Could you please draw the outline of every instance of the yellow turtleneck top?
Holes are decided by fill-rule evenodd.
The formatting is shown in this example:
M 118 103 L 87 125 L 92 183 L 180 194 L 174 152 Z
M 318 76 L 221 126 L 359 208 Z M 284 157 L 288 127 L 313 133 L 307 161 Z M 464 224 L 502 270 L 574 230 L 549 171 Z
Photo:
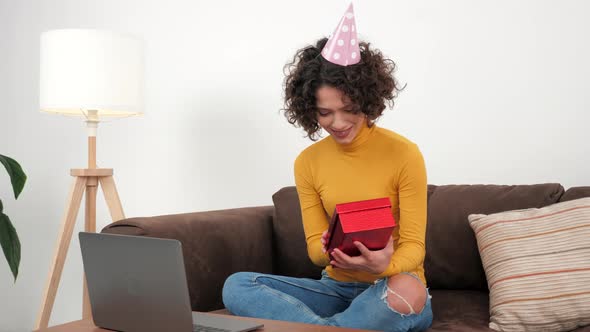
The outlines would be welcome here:
M 426 284 L 423 266 L 425 254 L 425 236 L 427 217 L 427 183 L 425 165 L 422 155 L 416 144 L 396 133 L 373 125 L 372 127 L 363 126 L 352 142 L 345 145 L 339 144 L 330 136 L 313 144 L 300 153 L 295 162 L 294 169 L 296 185 L 301 207 L 304 229 L 309 257 L 315 265 L 324 267 L 329 276 L 336 280 L 346 282 L 370 282 L 402 272 L 413 272 Z M 394 251 L 388 268 L 382 273 L 377 275 L 362 271 L 335 268 L 330 265 L 328 254 L 322 252 L 321 235 L 327 229 L 336 204 L 376 198 L 389 197 L 392 205 L 392 212 L 397 225 L 392 233 L 394 241 Z

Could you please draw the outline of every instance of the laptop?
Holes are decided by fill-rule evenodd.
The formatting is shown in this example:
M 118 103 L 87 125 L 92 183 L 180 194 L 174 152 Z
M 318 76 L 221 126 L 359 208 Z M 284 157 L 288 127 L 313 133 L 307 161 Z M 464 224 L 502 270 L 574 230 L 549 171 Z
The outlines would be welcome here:
M 127 332 L 176 331 L 180 332 L 197 331 L 224 331 L 233 332 L 250 331 L 263 327 L 262 324 L 236 318 L 192 312 L 190 302 L 181 245 L 178 240 L 133 236 L 80 232 L 79 237 L 91 308 L 95 325 L 107 329 Z

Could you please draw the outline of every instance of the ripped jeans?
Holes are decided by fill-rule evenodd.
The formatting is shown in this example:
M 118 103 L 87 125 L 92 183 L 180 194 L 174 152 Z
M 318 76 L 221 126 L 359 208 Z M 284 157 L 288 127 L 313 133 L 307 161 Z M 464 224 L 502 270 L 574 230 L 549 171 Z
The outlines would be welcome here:
M 384 331 L 424 331 L 432 324 L 431 296 L 427 293 L 425 306 L 419 313 L 403 314 L 389 307 L 387 300 L 387 279 L 379 279 L 373 284 L 357 282 L 340 282 L 330 278 L 324 270 L 320 280 L 272 275 L 249 272 L 241 272 L 233 274 L 227 279 L 223 288 L 223 301 L 226 308 L 235 315 L 314 324 Z

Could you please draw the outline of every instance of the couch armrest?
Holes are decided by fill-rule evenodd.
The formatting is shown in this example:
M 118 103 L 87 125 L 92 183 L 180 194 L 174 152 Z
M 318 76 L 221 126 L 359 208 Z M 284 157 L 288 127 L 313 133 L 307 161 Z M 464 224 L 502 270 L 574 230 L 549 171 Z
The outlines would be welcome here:
M 107 233 L 177 239 L 182 243 L 184 259 L 192 309 L 196 311 L 208 311 L 223 308 L 221 295 L 224 281 L 230 274 L 240 271 L 250 271 L 266 273 L 273 273 L 272 226 L 273 206 L 264 206 L 181 214 L 123 219 L 106 226 L 101 232 Z

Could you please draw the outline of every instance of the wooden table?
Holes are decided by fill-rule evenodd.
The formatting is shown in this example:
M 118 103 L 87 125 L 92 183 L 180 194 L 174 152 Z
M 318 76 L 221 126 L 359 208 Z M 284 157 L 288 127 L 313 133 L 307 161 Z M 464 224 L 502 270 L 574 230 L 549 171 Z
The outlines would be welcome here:
M 365 330 L 333 327 L 290 322 L 242 317 L 232 316 L 232 318 L 254 321 L 264 324 L 263 328 L 255 331 L 274 332 L 303 332 L 307 331 L 312 332 L 342 332 L 367 331 Z M 91 320 L 80 320 L 44 329 L 38 330 L 38 332 L 112 332 L 111 330 L 103 329 L 95 326 Z

